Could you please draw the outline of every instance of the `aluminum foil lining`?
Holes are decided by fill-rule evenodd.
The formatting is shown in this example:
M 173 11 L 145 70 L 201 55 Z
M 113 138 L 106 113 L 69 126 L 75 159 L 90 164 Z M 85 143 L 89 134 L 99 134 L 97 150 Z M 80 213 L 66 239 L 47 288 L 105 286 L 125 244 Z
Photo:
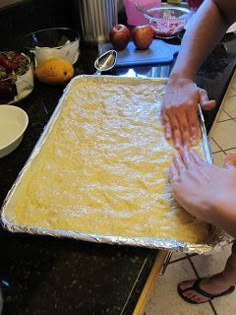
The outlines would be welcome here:
M 225 245 L 230 243 L 234 239 L 222 231 L 213 227 L 212 228 L 211 238 L 206 243 L 200 244 L 191 243 L 178 241 L 173 239 L 147 238 L 128 238 L 116 236 L 89 234 L 76 232 L 72 231 L 52 229 L 13 224 L 12 222 L 9 222 L 5 214 L 9 200 L 16 189 L 25 171 L 29 166 L 39 151 L 44 142 L 47 140 L 47 136 L 52 129 L 55 122 L 59 116 L 63 102 L 69 91 L 74 80 L 87 80 L 85 79 L 91 76 L 81 75 L 72 80 L 65 90 L 55 110 L 30 156 L 25 165 L 19 174 L 14 184 L 8 193 L 1 210 L 1 221 L 4 228 L 12 232 L 16 232 L 43 235 L 48 235 L 56 237 L 65 237 L 92 242 L 101 243 L 122 245 L 131 246 L 144 247 L 154 249 L 159 249 L 183 252 L 188 253 L 209 254 L 210 252 L 219 250 Z M 200 106 L 199 107 L 199 114 L 202 136 L 202 141 L 205 153 L 206 160 L 210 163 L 212 163 L 212 158 L 204 121 Z M 100 79 L 106 80 L 106 78 L 113 79 L 115 83 L 120 81 L 128 78 L 108 76 L 100 76 Z M 129 80 L 150 80 L 161 83 L 167 82 L 167 79 L 153 79 L 148 78 L 144 79 L 137 78 L 133 78 Z

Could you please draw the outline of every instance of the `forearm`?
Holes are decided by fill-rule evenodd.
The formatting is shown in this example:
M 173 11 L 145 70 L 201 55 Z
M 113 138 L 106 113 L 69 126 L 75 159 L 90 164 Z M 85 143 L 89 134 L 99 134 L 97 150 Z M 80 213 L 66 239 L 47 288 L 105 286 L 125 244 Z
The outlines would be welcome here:
M 215 203 L 211 210 L 211 214 L 210 211 L 207 219 L 209 219 L 207 221 L 212 224 L 222 229 L 228 233 L 230 235 L 235 238 L 236 238 L 236 198 L 234 197 L 232 198 L 229 200 L 215 202 Z
M 223 36 L 229 26 L 232 22 L 232 19 L 225 15 L 221 8 L 219 8 L 213 0 L 205 0 L 194 17 L 194 21 L 192 21 L 191 25 L 186 32 L 183 38 L 180 51 L 178 56 L 174 67 L 171 74 L 171 78 L 180 77 L 187 78 L 193 80 L 198 70 L 203 62 Z

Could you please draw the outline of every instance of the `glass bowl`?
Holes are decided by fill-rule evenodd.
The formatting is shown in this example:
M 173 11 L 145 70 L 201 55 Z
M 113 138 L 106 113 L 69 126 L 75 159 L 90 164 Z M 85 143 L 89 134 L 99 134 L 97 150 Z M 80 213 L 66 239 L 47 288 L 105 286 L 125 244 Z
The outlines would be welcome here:
M 33 65 L 30 57 L 21 52 L 11 51 L 0 52 L 0 104 L 5 103 L 11 104 L 16 102 L 24 98 L 30 94 L 33 90 L 34 86 L 34 82 Z
M 35 58 L 35 62 L 37 65 L 47 60 L 54 58 L 62 58 L 67 60 L 74 64 L 77 60 L 79 56 L 79 47 L 80 37 L 79 33 L 75 30 L 70 28 L 64 27 L 57 27 L 53 28 L 50 28 L 38 30 L 28 34 L 23 37 L 23 47 L 28 51 L 34 54 Z
M 149 21 L 149 23 L 153 28 L 155 32 L 155 37 L 167 39 L 173 38 L 179 34 L 184 28 L 191 14 L 191 10 L 187 8 L 178 6 L 171 6 L 166 4 L 159 7 L 156 7 L 146 10 L 146 13 L 144 13 L 145 18 Z

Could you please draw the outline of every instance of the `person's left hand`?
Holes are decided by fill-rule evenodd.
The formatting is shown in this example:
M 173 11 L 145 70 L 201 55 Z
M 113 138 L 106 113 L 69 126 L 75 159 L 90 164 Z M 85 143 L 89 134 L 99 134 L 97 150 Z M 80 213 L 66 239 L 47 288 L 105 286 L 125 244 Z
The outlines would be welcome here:
M 177 149 L 183 148 L 183 146 L 193 146 L 198 143 L 200 134 L 199 130 L 198 107 L 198 103 L 205 110 L 211 110 L 215 105 L 215 100 L 209 100 L 207 91 L 198 87 L 192 80 L 182 77 L 175 77 L 169 79 L 161 107 L 161 115 L 164 128 L 165 139 L 172 139 L 175 147 Z
M 212 165 L 201 159 L 197 153 L 192 150 L 190 151 L 185 149 L 173 157 L 173 164 L 170 168 L 169 176 L 173 194 L 174 197 L 183 208 L 197 218 L 202 220 L 222 227 L 222 224 L 225 228 L 225 222 L 220 222 L 222 216 L 226 219 L 231 216 L 235 216 L 236 214 L 229 212 L 236 207 L 235 193 L 236 191 L 236 170 L 231 168 L 225 168 Z M 216 217 L 218 212 L 219 218 Z

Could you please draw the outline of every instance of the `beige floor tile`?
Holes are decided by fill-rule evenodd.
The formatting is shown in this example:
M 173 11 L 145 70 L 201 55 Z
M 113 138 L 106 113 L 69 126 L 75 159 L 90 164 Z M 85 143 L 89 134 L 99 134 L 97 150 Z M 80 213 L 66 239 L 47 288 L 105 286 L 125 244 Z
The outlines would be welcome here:
M 222 271 L 224 268 L 226 261 L 230 254 L 231 246 L 232 245 L 228 245 L 221 249 L 222 251 L 209 256 L 203 256 L 205 255 L 190 257 L 200 277 L 207 277 Z M 236 314 L 236 292 L 224 297 L 216 299 L 212 301 L 218 315 L 231 315 Z
M 209 137 L 209 142 L 212 154 L 213 153 L 220 151 L 221 151 L 220 147 L 217 145 L 213 139 Z
M 227 120 L 227 121 L 216 123 L 214 129 L 212 130 L 210 135 L 220 147 L 224 150 L 230 149 L 236 147 L 236 136 L 235 138 L 236 132 L 236 121 L 232 120 Z
M 186 258 L 187 258 L 187 255 L 183 253 L 179 252 L 173 252 L 171 258 L 170 262 L 172 262 L 179 259 Z
M 217 315 L 232 315 L 236 314 L 236 292 L 235 290 L 232 294 L 213 300 L 212 302 L 217 312 Z
M 236 73 L 234 72 L 233 76 L 230 83 L 230 88 L 234 89 L 236 92 Z
M 231 117 L 236 118 L 236 96 L 229 96 L 231 97 L 227 97 L 224 101 L 223 106 L 224 111 L 230 115 Z
M 214 164 L 219 166 L 223 166 L 224 158 L 225 156 L 224 152 L 220 152 L 212 154 L 213 160 L 213 162 Z
M 233 152 L 236 152 L 236 146 L 234 149 L 226 150 L 225 153 L 226 154 Z
M 216 273 L 221 272 L 224 268 L 226 261 L 230 254 L 231 246 L 232 245 L 227 245 L 222 248 L 222 250 L 216 252 L 210 255 L 200 255 L 194 256 L 190 258 L 194 265 L 200 277 L 207 277 Z
M 214 315 L 210 307 L 209 303 L 198 305 L 194 305 L 187 303 L 180 298 L 176 290 L 177 284 L 182 281 L 191 278 L 195 278 L 195 275 L 191 266 L 191 265 L 187 259 L 169 265 L 164 276 L 158 278 L 149 301 L 146 306 L 145 313 L 147 315 L 210 315 Z
M 227 91 L 227 93 L 226 97 L 229 97 L 236 96 L 236 88 L 236 84 L 234 84 L 235 86 L 230 87 Z
M 236 95 L 236 85 L 231 87 L 227 90 L 227 91 L 226 97 L 224 98 L 234 96 Z
M 217 122 L 219 122 L 231 119 L 231 117 L 223 110 L 221 110 L 217 118 Z

